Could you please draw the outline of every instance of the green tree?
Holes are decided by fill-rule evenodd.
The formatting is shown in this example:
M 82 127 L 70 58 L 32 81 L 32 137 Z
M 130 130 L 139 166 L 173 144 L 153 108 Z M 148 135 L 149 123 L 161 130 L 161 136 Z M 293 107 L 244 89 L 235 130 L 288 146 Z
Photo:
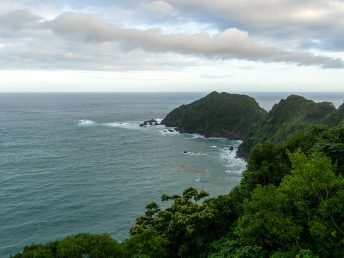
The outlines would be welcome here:
M 119 258 L 123 257 L 123 251 L 120 245 L 107 234 L 100 235 L 90 234 L 79 234 L 74 236 L 69 236 L 61 240 L 56 241 L 52 242 L 42 245 L 32 245 L 24 248 L 23 252 L 15 255 L 13 258 L 82 258 L 86 257 L 93 258 Z
M 344 179 L 340 176 L 336 176 L 331 160 L 323 154 L 316 152 L 308 156 L 299 151 L 289 155 L 292 163 L 292 174 L 284 177 L 279 187 L 271 185 L 256 188 L 253 192 L 251 199 L 244 202 L 243 206 L 244 210 L 243 216 L 239 218 L 236 233 L 245 244 L 260 246 L 270 255 L 278 251 L 288 251 L 295 255 L 300 251 L 304 249 L 312 250 L 316 254 L 322 257 L 344 257 L 344 216 L 342 212 L 344 208 Z
M 154 230 L 161 236 L 169 241 L 168 249 L 170 256 L 191 257 L 198 257 L 201 252 L 207 245 L 212 234 L 215 214 L 210 200 L 201 203 L 202 199 L 208 196 L 207 192 L 197 190 L 193 188 L 189 188 L 183 191 L 182 196 L 176 195 L 162 195 L 162 201 L 173 201 L 172 205 L 168 208 L 161 211 L 157 204 L 153 203 L 147 206 L 145 216 L 138 218 L 136 223 L 131 230 L 132 235 L 142 234 L 147 230 Z
M 143 257 L 152 258 L 161 258 L 168 257 L 169 254 L 166 248 L 168 245 L 168 240 L 164 239 L 163 237 L 159 236 L 157 232 L 152 229 L 148 229 L 139 234 L 134 235 L 126 241 L 124 243 L 124 253 L 125 257 L 132 258 L 145 258 Z

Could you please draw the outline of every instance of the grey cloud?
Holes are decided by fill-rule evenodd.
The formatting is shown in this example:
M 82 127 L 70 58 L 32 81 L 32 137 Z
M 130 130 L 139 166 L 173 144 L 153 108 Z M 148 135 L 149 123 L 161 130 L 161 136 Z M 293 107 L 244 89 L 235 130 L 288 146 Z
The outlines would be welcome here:
M 94 15 L 79 14 L 71 13 L 64 13 L 52 21 L 47 23 L 47 27 L 51 28 L 56 34 L 68 36 L 72 38 L 82 38 L 83 40 L 92 41 L 102 42 L 109 41 L 113 40 L 115 35 L 117 35 L 119 31 L 118 27 L 106 22 Z
M 228 29 L 216 35 L 210 35 L 206 33 L 190 34 L 165 34 L 159 29 L 139 29 L 123 27 L 109 22 L 95 15 L 75 13 L 64 13 L 52 20 L 47 20 L 23 8 L 0 15 L 0 37 L 2 41 L 0 45 L 0 67 L 5 68 L 71 69 L 95 70 L 128 69 L 155 69 L 165 67 L 181 67 L 197 65 L 197 58 L 219 59 L 224 60 L 237 59 L 264 62 L 281 62 L 307 66 L 312 65 L 317 65 L 327 68 L 343 68 L 343 60 L 322 56 L 318 56 L 305 52 L 287 51 L 280 48 L 260 43 L 249 36 L 247 32 L 234 28 Z M 14 41 L 11 37 L 17 37 Z
M 0 46 L 0 69 L 16 69 L 69 70 L 102 71 L 133 71 L 176 70 L 187 67 L 198 65 L 197 60 L 187 59 L 166 53 L 158 55 L 145 52 L 139 49 L 127 52 L 121 51 L 116 44 L 112 43 L 85 44 L 81 44 L 77 42 L 69 41 L 63 42 L 57 42 L 53 40 L 49 42 L 37 42 L 36 41 L 19 41 L 14 44 L 8 43 Z
M 32 14 L 29 10 L 25 9 L 18 9 L 20 10 L 15 10 L 0 14 L 0 29 L 9 31 L 13 31 L 22 30 L 26 28 L 30 28 L 31 27 L 39 21 L 42 20 L 42 17 Z
M 215 26 L 228 27 L 228 24 L 238 24 L 262 36 L 271 37 L 287 40 L 291 38 L 299 41 L 302 46 L 304 42 L 319 41 L 323 41 L 322 47 L 327 48 L 326 42 L 335 42 L 332 47 L 336 47 L 339 50 L 343 50 L 344 46 L 341 42 L 340 35 L 344 34 L 344 1 L 332 0 L 305 0 L 301 1 L 291 0 L 277 0 L 273 1 L 259 0 L 244 0 L 240 1 L 230 0 L 215 0 L 211 1 L 205 0 L 169 0 L 169 3 L 177 10 L 185 15 L 193 15 L 195 19 L 205 22 L 213 22 Z M 319 45 L 313 45 L 313 47 L 319 47 Z
M 261 45 L 250 38 L 247 32 L 232 28 L 228 29 L 217 35 L 211 36 L 206 33 L 200 33 L 191 35 L 185 34 L 164 34 L 158 29 L 143 30 L 128 28 L 123 28 L 109 23 L 95 16 L 83 14 L 69 13 L 64 13 L 52 21 L 47 24 L 57 35 L 86 42 L 113 42 L 120 43 L 123 49 L 129 50 L 138 48 L 152 52 L 171 52 L 190 55 L 203 56 L 210 58 L 225 59 L 240 59 L 267 62 L 279 62 L 294 63 L 298 65 L 319 65 L 323 67 L 340 68 L 344 67 L 341 59 L 336 59 L 324 56 L 317 56 L 304 52 L 285 51 L 276 47 Z

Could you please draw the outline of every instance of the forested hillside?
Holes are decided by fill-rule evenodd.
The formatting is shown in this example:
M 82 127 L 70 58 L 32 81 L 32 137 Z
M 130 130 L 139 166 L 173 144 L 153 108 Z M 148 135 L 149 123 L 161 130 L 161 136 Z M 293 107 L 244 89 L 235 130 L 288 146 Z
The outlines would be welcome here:
M 323 102 L 317 103 L 311 100 L 306 99 L 302 96 L 292 95 L 285 99 L 282 99 L 279 103 L 274 105 L 265 118 L 249 128 L 248 136 L 240 147 L 239 152 L 246 156 L 252 148 L 254 146 L 262 143 L 268 140 L 273 142 L 278 143 L 286 139 L 290 135 L 297 131 L 304 129 L 311 125 L 319 124 L 330 125 L 337 125 L 340 121 L 344 119 L 344 104 L 337 110 L 331 102 Z
M 202 134 L 208 137 L 212 136 L 221 137 L 225 137 L 233 139 L 243 139 L 247 137 L 248 130 L 251 126 L 264 118 L 267 112 L 259 106 L 255 100 L 249 96 L 243 95 L 224 93 L 213 92 L 205 97 L 190 104 L 178 107 L 168 114 L 162 122 L 165 126 L 176 127 L 180 132 L 191 133 L 197 133 Z

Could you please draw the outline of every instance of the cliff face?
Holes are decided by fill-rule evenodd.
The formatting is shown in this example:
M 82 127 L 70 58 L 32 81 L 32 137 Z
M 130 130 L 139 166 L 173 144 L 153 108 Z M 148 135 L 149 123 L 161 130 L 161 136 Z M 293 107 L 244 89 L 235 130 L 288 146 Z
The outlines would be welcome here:
M 265 110 L 260 107 L 254 99 L 248 96 L 235 94 L 213 92 L 205 97 L 190 104 L 181 106 L 171 111 L 161 123 L 167 126 L 176 127 L 180 132 L 189 133 L 199 133 L 209 137 L 225 137 L 233 139 L 244 139 L 248 136 L 249 127 L 264 119 L 267 113 Z

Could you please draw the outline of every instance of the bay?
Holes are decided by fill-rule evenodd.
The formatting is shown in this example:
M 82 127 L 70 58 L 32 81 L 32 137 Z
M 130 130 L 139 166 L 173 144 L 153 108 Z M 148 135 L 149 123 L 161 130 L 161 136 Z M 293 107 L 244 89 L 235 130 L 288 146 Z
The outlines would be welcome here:
M 144 120 L 152 118 L 163 118 L 169 111 L 182 104 L 189 103 L 207 94 L 205 93 L 22 93 L 0 95 L 0 257 L 6 257 L 18 251 L 25 245 L 50 241 L 81 232 L 108 233 L 117 240 L 123 240 L 129 236 L 129 229 L 134 223 L 136 217 L 143 214 L 145 205 L 152 201 L 159 201 L 162 193 L 178 194 L 187 187 L 191 186 L 208 191 L 213 196 L 227 193 L 240 182 L 241 174 L 247 163 L 235 157 L 235 153 L 228 149 L 232 146 L 236 149 L 240 142 L 219 138 L 206 139 L 198 135 L 184 134 L 175 134 L 162 126 L 141 128 L 139 124 Z M 290 93 L 247 93 L 257 99 L 261 106 L 268 110 L 283 97 L 287 97 Z M 318 101 L 333 101 L 338 108 L 344 98 L 343 93 L 304 93 L 305 96 Z

